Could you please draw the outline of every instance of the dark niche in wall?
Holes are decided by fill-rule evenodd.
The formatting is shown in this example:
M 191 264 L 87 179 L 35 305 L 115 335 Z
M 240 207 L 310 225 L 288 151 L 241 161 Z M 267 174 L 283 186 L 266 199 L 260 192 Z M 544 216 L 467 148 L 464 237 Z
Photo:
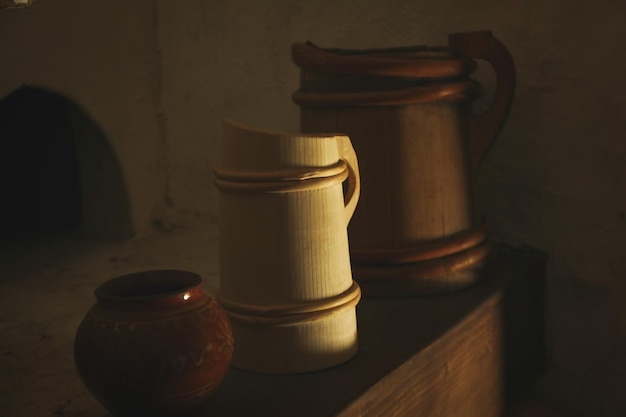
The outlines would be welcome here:
M 130 236 L 132 229 L 127 194 L 120 168 L 114 153 L 100 128 L 79 106 L 64 97 L 39 88 L 23 86 L 0 101 L 0 188 L 2 197 L 0 201 L 0 240 L 4 241 L 21 238 L 70 232 L 94 237 L 121 238 Z
M 2 192 L 2 204 L 0 204 L 0 233 L 3 238 L 27 235 L 35 233 L 49 233 L 60 232 L 77 228 L 80 221 L 80 206 L 81 200 L 77 161 L 70 119 L 68 115 L 67 103 L 61 98 L 38 89 L 24 87 L 14 92 L 0 102 L 0 188 Z

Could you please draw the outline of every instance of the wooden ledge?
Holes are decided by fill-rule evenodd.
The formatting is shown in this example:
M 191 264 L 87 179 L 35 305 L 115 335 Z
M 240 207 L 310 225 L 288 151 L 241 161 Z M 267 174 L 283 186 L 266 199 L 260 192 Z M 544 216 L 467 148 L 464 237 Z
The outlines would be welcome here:
M 502 417 L 507 405 L 516 400 L 530 382 L 543 369 L 544 353 L 545 254 L 532 249 L 514 249 L 499 247 L 497 255 L 485 272 L 485 278 L 472 288 L 446 295 L 399 299 L 363 299 L 358 306 L 359 353 L 349 362 L 328 370 L 300 375 L 282 376 L 258 374 L 231 369 L 222 384 L 200 415 L 205 416 L 298 416 L 302 417 L 419 416 Z

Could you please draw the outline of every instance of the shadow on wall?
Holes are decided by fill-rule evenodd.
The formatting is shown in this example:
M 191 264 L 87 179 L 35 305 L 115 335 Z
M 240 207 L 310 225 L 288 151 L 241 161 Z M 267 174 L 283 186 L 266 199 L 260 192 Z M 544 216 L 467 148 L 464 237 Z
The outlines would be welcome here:
M 91 118 L 78 106 L 62 96 L 38 88 L 23 86 L 0 101 L 0 188 L 2 192 L 2 203 L 0 207 L 0 240 L 7 240 L 70 232 L 92 237 L 117 239 L 130 237 L 133 229 L 131 222 L 128 196 L 118 161 L 104 134 Z

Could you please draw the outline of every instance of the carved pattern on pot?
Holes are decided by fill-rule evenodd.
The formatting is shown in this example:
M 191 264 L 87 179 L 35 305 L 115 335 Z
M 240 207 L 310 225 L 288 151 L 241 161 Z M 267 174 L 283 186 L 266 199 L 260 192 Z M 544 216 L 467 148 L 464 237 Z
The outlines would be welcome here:
M 94 396 L 116 415 L 143 415 L 184 412 L 198 408 L 223 379 L 232 358 L 233 342 L 230 324 L 226 315 L 214 298 L 202 290 L 201 279 L 198 275 L 183 271 L 168 270 L 140 272 L 108 281 L 96 290 L 97 302 L 87 314 L 78 330 L 75 343 L 75 358 L 80 377 Z

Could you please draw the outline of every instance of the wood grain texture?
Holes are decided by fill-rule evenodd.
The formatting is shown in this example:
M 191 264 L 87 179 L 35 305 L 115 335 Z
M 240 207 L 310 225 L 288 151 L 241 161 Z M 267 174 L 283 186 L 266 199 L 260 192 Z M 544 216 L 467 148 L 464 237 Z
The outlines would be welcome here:
M 245 370 L 282 374 L 313 371 L 330 367 L 350 359 L 358 350 L 355 306 L 360 298 L 360 287 L 353 282 L 350 264 L 347 225 L 357 205 L 360 186 L 357 158 L 348 138 L 344 136 L 263 131 L 243 126 L 231 121 L 224 121 L 219 142 L 219 158 L 214 172 L 218 190 L 220 286 L 218 300 L 229 314 L 236 343 L 232 365 Z
M 301 129 L 305 132 L 340 132 L 349 136 L 359 156 L 363 185 L 362 197 L 349 228 L 351 251 L 357 255 L 359 251 L 393 253 L 412 250 L 417 258 L 424 258 L 420 247 L 480 228 L 483 218 L 474 190 L 474 175 L 480 161 L 495 139 L 508 114 L 515 87 L 515 69 L 510 53 L 488 30 L 450 35 L 448 48 L 392 48 L 388 50 L 322 50 L 310 44 L 295 44 L 292 51 L 293 62 L 300 68 L 300 89 L 292 95 L 293 101 L 301 107 Z M 450 265 L 437 272 L 413 264 L 391 273 L 396 277 L 388 282 L 380 270 L 359 263 L 353 258 L 355 280 L 361 283 L 364 295 L 421 295 L 457 290 L 475 283 L 480 275 L 473 272 L 484 259 L 476 256 L 463 257 L 463 269 L 458 271 L 459 259 L 440 257 L 437 263 Z M 482 58 L 493 66 L 497 82 L 494 103 L 481 115 L 472 115 L 471 106 L 478 93 L 464 63 L 473 63 L 472 58 Z M 422 69 L 429 67 L 435 50 L 441 56 L 439 71 L 425 76 Z M 419 260 L 416 264 L 426 263 L 430 260 Z M 435 277 L 440 285 L 432 286 Z M 397 285 L 400 276 L 405 282 Z
M 359 352 L 351 361 L 328 370 L 288 376 L 270 375 L 231 370 L 201 415 L 237 416 L 340 416 L 345 417 L 368 416 L 463 416 L 500 417 L 506 407 L 541 369 L 543 358 L 543 303 L 545 279 L 545 257 L 540 251 L 500 249 L 480 283 L 469 289 L 444 295 L 420 298 L 378 299 L 363 299 L 357 308 L 359 328 Z

